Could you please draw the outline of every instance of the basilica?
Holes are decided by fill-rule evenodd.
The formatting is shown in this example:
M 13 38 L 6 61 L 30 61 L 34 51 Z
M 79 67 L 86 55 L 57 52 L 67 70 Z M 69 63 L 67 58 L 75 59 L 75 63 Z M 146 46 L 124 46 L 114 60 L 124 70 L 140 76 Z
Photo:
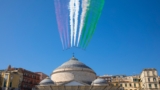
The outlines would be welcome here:
M 97 77 L 96 72 L 93 70 L 88 66 L 81 62 L 76 58 L 73 56 L 71 59 L 64 63 L 53 71 L 51 74 L 50 78 L 48 77 L 43 80 L 38 84 L 40 85 L 36 85 L 35 88 L 32 89 L 36 90 L 124 90 L 123 87 L 119 86 L 115 86 L 110 84 L 104 79 L 100 77 Z

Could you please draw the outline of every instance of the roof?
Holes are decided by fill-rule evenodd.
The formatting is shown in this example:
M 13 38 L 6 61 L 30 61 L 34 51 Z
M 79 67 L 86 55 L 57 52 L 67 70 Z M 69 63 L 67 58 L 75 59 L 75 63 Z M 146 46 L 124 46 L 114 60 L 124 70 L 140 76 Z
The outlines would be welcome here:
M 107 84 L 107 81 L 106 80 L 101 78 L 98 78 L 91 83 L 93 84 Z
M 74 57 L 73 56 L 70 60 L 64 63 L 56 69 L 60 69 L 71 68 L 76 68 L 74 67 L 79 68 L 85 68 L 93 70 L 91 68 L 82 63 L 83 62 L 77 61 L 79 60 Z
M 119 78 L 128 77 L 126 75 L 113 75 L 112 78 Z
M 48 77 L 46 78 L 39 83 L 41 85 L 50 85 L 55 83 Z
M 148 71 L 157 70 L 154 68 L 147 68 L 143 69 L 143 71 Z

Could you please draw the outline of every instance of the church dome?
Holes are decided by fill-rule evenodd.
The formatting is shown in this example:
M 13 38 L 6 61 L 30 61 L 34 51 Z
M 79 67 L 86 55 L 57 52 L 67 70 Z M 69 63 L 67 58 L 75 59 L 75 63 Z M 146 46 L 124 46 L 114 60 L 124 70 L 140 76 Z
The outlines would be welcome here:
M 73 56 L 70 60 L 64 63 L 56 69 L 55 69 L 51 75 L 51 79 L 57 83 L 64 83 L 70 81 L 77 81 L 89 84 L 91 84 L 92 81 L 96 79 L 96 73 L 89 67 L 83 63 L 79 61 L 74 57 Z
M 98 78 L 92 82 L 92 85 L 107 85 L 107 81 L 106 80 L 101 78 Z
M 55 83 L 48 77 L 46 77 L 46 78 L 42 80 L 39 84 L 42 85 L 53 85 Z
M 71 58 L 71 59 L 63 64 L 56 69 L 59 69 L 72 68 L 72 69 L 77 68 L 84 68 L 92 70 L 91 69 L 91 68 L 82 63 L 78 61 L 79 60 L 74 57 Z

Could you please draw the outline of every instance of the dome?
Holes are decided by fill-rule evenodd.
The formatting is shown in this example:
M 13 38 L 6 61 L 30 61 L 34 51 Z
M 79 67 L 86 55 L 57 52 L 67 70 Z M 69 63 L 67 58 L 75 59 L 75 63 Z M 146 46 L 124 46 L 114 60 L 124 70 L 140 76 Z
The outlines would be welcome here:
M 70 60 L 64 63 L 53 71 L 51 75 L 51 79 L 57 83 L 62 83 L 70 81 L 77 81 L 85 83 L 91 84 L 92 81 L 96 79 L 96 73 L 89 67 L 83 63 L 79 61 L 74 57 L 73 56 Z
M 44 79 L 38 84 L 43 85 L 51 85 L 52 84 L 53 86 L 54 82 L 48 77 Z
M 92 85 L 107 85 L 107 81 L 106 80 L 101 78 L 98 78 L 92 82 Z
M 71 68 L 82 68 L 91 69 L 91 68 L 82 63 L 78 61 L 79 60 L 74 57 L 71 58 L 71 59 L 63 64 L 56 69 L 60 69 Z

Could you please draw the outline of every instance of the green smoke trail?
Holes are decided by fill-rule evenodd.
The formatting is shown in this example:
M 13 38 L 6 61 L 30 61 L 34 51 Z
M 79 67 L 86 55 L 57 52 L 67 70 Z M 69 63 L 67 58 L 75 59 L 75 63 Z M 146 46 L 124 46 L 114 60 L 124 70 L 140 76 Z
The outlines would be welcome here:
M 93 7 L 94 5 L 93 5 L 93 1 L 95 2 L 95 0 L 92 0 L 90 5 L 90 12 L 88 16 L 91 17 L 86 19 L 90 19 L 88 21 L 87 24 L 90 24 L 90 25 L 88 25 L 89 28 L 88 28 L 88 30 L 86 30 L 86 34 L 82 36 L 85 36 L 85 37 L 83 37 L 83 39 L 82 39 L 84 41 L 83 44 L 81 45 L 83 49 L 84 46 L 88 37 L 91 35 L 91 32 L 92 30 L 89 29 L 90 29 L 94 21 L 95 22 L 95 19 L 94 18 L 96 14 L 95 13 L 97 13 L 97 12 L 93 13 L 94 9 Z M 97 10 L 95 10 L 96 12 Z M 91 23 L 91 24 L 90 24 Z
M 86 31 L 88 23 L 87 24 L 90 12 L 90 9 L 91 5 L 90 5 L 87 10 L 86 17 L 84 21 L 84 25 L 82 29 L 82 34 L 80 35 L 82 35 L 80 39 L 80 48 L 82 45 L 83 41 Z M 89 0 L 89 4 L 91 1 L 92 0 Z
M 96 26 L 100 17 L 104 4 L 104 0 L 93 0 L 92 3 L 93 4 L 94 4 L 98 5 L 97 2 L 99 2 L 99 5 L 100 6 L 93 6 L 91 9 L 95 11 L 90 15 L 92 15 L 94 19 L 92 19 L 91 24 L 90 24 L 88 32 L 87 32 L 85 40 L 82 47 L 85 49 L 88 45 L 95 31 Z

